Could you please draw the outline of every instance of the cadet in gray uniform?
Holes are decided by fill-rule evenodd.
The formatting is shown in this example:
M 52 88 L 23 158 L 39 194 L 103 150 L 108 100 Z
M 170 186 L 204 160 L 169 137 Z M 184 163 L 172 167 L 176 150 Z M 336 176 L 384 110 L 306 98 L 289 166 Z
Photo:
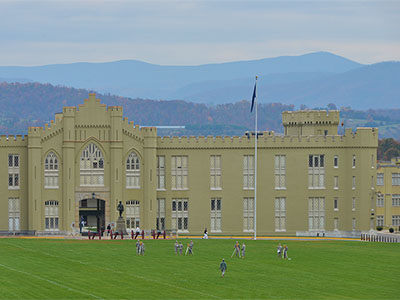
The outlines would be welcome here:
M 244 242 L 243 242 L 241 250 L 242 250 L 242 258 L 245 258 L 245 254 L 246 246 Z
M 182 255 L 183 253 L 183 245 L 181 241 L 179 244 L 179 255 Z
M 136 245 L 136 254 L 139 255 L 139 240 L 137 240 Z
M 178 255 L 179 247 L 178 241 L 176 241 L 174 245 L 175 253 L 175 255 Z
M 191 239 L 191 241 L 188 245 L 186 252 L 186 254 L 192 255 L 194 254 L 193 251 L 193 242 Z
M 281 258 L 282 260 L 282 247 L 280 243 L 279 243 L 277 248 L 277 252 L 278 258 Z
M 288 250 L 288 248 L 285 244 L 284 246 L 283 251 L 283 257 L 284 259 L 288 259 L 288 252 L 287 254 Z
M 223 258 L 222 261 L 220 265 L 220 269 L 222 273 L 222 277 L 224 277 L 225 272 L 227 268 L 227 266 Z

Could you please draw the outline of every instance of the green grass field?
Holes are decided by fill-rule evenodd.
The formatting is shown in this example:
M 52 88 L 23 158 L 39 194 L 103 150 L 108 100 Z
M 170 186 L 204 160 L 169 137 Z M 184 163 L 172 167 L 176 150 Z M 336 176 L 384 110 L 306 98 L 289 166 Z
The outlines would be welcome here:
M 281 299 L 400 299 L 400 244 L 373 243 L 350 241 L 280 241 L 288 245 L 290 261 L 284 261 L 277 258 L 276 247 L 279 241 L 247 241 L 246 259 L 230 258 L 235 240 L 194 240 L 194 256 L 174 256 L 174 240 L 146 241 L 146 256 L 135 256 L 135 242 L 131 240 L 102 241 L 51 239 L 16 239 L 2 238 L 0 242 L 0 299 L 108 299 L 149 298 L 165 299 L 184 298 L 248 298 Z M 222 258 L 226 259 L 228 268 L 224 279 L 220 277 L 219 264 Z M 182 240 L 185 247 L 188 240 Z

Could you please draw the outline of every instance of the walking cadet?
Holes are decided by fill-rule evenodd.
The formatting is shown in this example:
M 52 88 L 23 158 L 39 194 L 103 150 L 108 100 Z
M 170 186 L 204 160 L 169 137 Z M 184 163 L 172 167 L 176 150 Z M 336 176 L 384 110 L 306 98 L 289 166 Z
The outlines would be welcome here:
M 179 245 L 177 239 L 174 245 L 175 253 L 175 255 L 178 255 L 179 247 Z
M 231 256 L 232 258 L 233 256 L 234 255 L 240 258 L 240 245 L 238 241 L 237 240 L 234 246 L 234 250 Z
M 179 255 L 181 256 L 183 253 L 183 245 L 181 241 L 179 244 Z
M 187 244 L 187 247 L 185 255 L 187 254 L 191 255 L 195 254 L 193 252 L 193 242 L 191 239 L 190 243 Z
M 244 242 L 243 241 L 242 247 L 241 251 L 242 249 L 242 258 L 245 258 L 245 254 L 246 246 Z
M 287 254 L 288 250 L 288 247 L 285 245 L 284 244 L 283 251 L 283 257 L 286 261 L 288 258 L 288 252 Z
M 220 269 L 222 273 L 222 279 L 224 276 L 225 272 L 227 268 L 227 267 L 226 263 L 224 259 L 222 259 L 222 262 L 220 264 Z
M 139 240 L 137 240 L 136 245 L 136 254 L 139 255 L 139 248 L 140 244 Z
M 279 243 L 277 248 L 277 252 L 278 258 L 282 259 L 282 247 L 280 243 Z

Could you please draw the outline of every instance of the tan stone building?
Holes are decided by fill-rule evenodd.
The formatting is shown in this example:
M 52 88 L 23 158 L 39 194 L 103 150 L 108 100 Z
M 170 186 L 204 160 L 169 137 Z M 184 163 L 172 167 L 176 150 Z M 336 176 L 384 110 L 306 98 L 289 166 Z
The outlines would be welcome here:
M 254 214 L 254 137 L 159 137 L 155 127 L 142 128 L 123 118 L 122 107 L 105 106 L 92 94 L 78 107 L 64 107 L 63 112 L 56 115 L 54 122 L 44 128 L 30 127 L 27 136 L 8 137 L 0 136 L 0 231 L 4 233 L 12 232 L 49 233 L 70 233 L 83 219 L 88 226 L 103 227 L 116 222 L 118 216 L 117 205 L 121 200 L 125 207 L 124 216 L 128 229 L 138 226 L 143 229 L 174 229 L 191 234 L 201 234 L 206 226 L 210 235 L 223 234 L 252 235 Z M 319 233 L 329 235 L 351 235 L 374 226 L 370 213 L 375 206 L 375 166 L 378 134 L 375 128 L 358 128 L 355 133 L 349 128 L 344 135 L 337 135 L 339 111 L 301 111 L 283 113 L 284 136 L 276 135 L 272 132 L 264 132 L 258 143 L 257 206 L 257 235 L 315 235 Z
M 385 229 L 393 228 L 397 231 L 400 225 L 400 158 L 395 158 L 388 162 L 379 162 L 377 166 L 376 198 L 376 226 L 382 227 Z

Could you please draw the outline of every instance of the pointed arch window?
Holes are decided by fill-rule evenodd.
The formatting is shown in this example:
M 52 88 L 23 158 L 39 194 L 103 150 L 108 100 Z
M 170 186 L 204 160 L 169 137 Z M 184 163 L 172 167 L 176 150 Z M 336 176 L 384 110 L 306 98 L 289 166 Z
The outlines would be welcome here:
M 58 160 L 57 157 L 54 152 L 49 152 L 45 159 L 44 166 L 44 187 L 49 189 L 54 188 L 58 188 L 59 168 Z
M 80 186 L 104 186 L 104 161 L 102 153 L 98 146 L 93 143 L 91 143 L 83 150 L 81 155 L 80 162 Z
M 140 188 L 140 160 L 136 153 L 135 152 L 131 152 L 128 157 L 126 163 L 126 188 Z

